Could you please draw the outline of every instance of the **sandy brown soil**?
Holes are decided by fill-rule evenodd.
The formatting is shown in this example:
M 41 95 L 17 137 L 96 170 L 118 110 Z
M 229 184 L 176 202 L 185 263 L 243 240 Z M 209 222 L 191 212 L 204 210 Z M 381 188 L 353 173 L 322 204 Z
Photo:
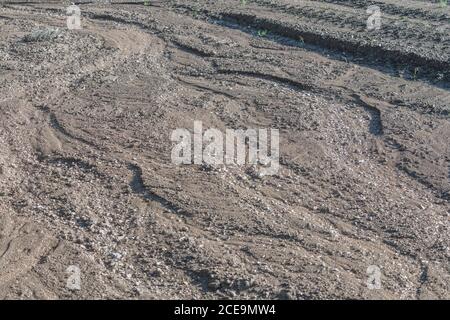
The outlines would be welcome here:
M 450 8 L 430 1 L 354 1 L 314 0 L 200 1 L 149 1 L 151 5 L 81 3 L 83 30 L 66 29 L 66 1 L 12 1 L 0 5 L 0 227 L 0 298 L 27 299 L 154 298 L 385 299 L 450 299 L 450 221 L 450 92 Z M 203 121 L 204 128 L 276 128 L 280 130 L 280 170 L 277 175 L 258 177 L 249 166 L 175 166 L 171 161 L 171 131 L 177 128 L 193 129 L 194 120 Z M 381 30 L 366 31 L 367 5 L 378 4 L 384 14 Z M 367 267 L 378 265 L 382 274 L 380 290 L 367 289 Z M 81 290 L 72 290 L 66 286 L 69 265 L 81 269 Z M 40 39 L 32 35 L 49 27 L 59 28 L 53 37 Z

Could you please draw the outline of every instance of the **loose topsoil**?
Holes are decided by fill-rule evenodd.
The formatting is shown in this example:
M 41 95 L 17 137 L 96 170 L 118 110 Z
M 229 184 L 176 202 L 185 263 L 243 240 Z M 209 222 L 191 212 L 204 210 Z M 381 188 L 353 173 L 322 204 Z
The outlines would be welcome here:
M 223 0 L 206 1 L 180 0 L 101 4 L 97 1 L 80 1 L 82 30 L 69 30 L 66 25 L 68 1 L 0 1 L 0 299 L 77 299 L 96 298 L 143 299 L 210 298 L 277 299 L 450 299 L 449 233 L 450 195 L 450 7 L 432 1 L 268 0 L 249 1 Z M 204 129 L 274 128 L 280 130 L 280 171 L 274 176 L 259 176 L 251 166 L 174 165 L 171 160 L 171 132 L 179 127 L 192 131 L 194 121 L 202 121 Z M 380 30 L 367 31 L 368 5 L 378 5 L 383 16 Z M 367 286 L 369 265 L 381 268 L 381 289 L 372 290 Z M 70 265 L 80 269 L 80 291 L 67 284 Z

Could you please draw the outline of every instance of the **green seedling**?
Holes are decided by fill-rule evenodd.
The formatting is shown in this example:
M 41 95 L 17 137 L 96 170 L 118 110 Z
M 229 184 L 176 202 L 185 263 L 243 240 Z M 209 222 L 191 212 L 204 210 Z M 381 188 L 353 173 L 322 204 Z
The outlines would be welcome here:
M 240 1 L 241 5 L 245 6 L 246 4 L 247 6 L 247 0 L 242 0 Z
M 264 37 L 268 35 L 269 31 L 267 30 L 259 30 L 258 29 L 257 34 L 259 37 Z

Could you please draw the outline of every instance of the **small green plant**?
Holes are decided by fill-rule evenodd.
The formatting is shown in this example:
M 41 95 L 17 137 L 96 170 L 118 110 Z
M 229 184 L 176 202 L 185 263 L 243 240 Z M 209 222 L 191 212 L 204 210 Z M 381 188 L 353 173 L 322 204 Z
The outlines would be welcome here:
M 34 42 L 47 41 L 52 40 L 56 38 L 61 34 L 61 30 L 58 28 L 48 27 L 46 28 L 33 30 L 31 33 L 24 36 L 23 39 L 24 42 Z
M 443 8 L 447 6 L 448 6 L 448 0 L 440 0 L 439 3 L 440 3 L 440 7 Z
M 269 31 L 267 30 L 259 30 L 258 29 L 257 34 L 259 37 L 264 37 L 268 35 Z
M 245 6 L 246 4 L 247 6 L 247 0 L 242 0 L 240 1 L 241 5 Z

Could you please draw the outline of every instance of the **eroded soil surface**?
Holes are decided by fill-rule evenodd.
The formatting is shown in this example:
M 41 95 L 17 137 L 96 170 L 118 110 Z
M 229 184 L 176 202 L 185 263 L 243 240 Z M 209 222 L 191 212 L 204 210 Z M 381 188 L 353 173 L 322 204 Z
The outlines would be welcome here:
M 66 25 L 66 7 L 71 3 L 59 1 L 11 1 L 0 6 L 0 298 L 18 299 L 153 298 L 386 299 L 449 299 L 450 128 L 450 8 L 431 1 L 225 0 L 203 1 L 182 0 L 129 4 L 81 3 L 82 30 L 69 30 Z M 177 128 L 193 129 L 194 121 L 202 121 L 204 129 L 276 128 L 280 130 L 280 169 L 277 175 L 260 177 L 249 166 L 174 165 L 171 160 L 171 131 Z M 382 10 L 382 29 L 366 31 L 367 6 L 377 4 Z M 373 264 L 381 269 L 381 290 L 367 289 L 367 268 Z M 66 286 L 70 265 L 81 269 L 81 291 Z M 49 38 L 36 38 L 36 31 L 57 28 Z

